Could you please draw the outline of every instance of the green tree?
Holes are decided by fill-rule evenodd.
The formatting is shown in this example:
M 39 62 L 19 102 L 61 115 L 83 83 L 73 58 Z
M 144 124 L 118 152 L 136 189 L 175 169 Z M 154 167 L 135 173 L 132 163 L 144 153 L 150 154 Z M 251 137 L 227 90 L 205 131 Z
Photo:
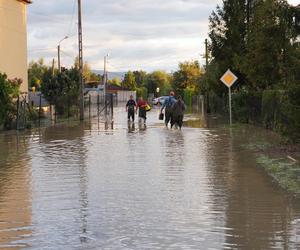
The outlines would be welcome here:
M 261 0 L 256 2 L 255 6 L 253 9 L 253 19 L 249 25 L 247 51 L 242 66 L 242 70 L 247 76 L 251 89 L 263 90 L 269 88 L 273 85 L 276 85 L 284 79 L 286 75 L 286 69 L 287 51 L 289 48 L 289 42 L 290 36 L 288 33 L 286 19 L 284 12 L 287 10 L 288 6 L 285 1 L 267 0 Z
M 176 93 L 183 96 L 184 92 L 184 90 L 188 89 L 196 94 L 199 90 L 200 86 L 200 79 L 202 75 L 202 72 L 198 61 L 185 61 L 187 62 L 179 63 L 179 69 L 173 73 L 173 79 L 172 86 Z
M 45 65 L 44 64 L 44 59 L 42 58 L 37 61 L 38 62 L 31 61 L 29 64 L 28 72 L 28 76 L 29 88 L 35 87 L 37 89 L 35 90 L 40 90 L 42 79 L 44 74 L 48 69 L 49 68 Z
M 209 29 L 210 27 L 209 36 L 211 41 L 210 48 L 212 56 L 218 66 L 219 72 L 215 77 L 214 81 L 219 81 L 220 76 L 229 68 L 230 68 L 238 75 L 240 86 L 245 83 L 245 78 L 241 71 L 241 64 L 246 51 L 247 29 L 250 18 L 252 6 L 252 1 L 240 0 L 223 0 L 223 7 L 217 6 L 217 10 L 212 13 L 209 20 L 210 22 Z
M 125 75 L 123 80 L 122 82 L 122 86 L 129 89 L 130 90 L 136 90 L 137 85 L 135 79 L 135 77 L 132 71 L 128 71 Z
M 147 72 L 141 70 L 137 71 L 138 70 L 134 71 L 133 72 L 135 79 L 137 87 L 140 87 L 145 86 L 147 78 Z
M 163 71 L 158 70 L 148 74 L 146 80 L 146 86 L 149 94 L 150 93 L 161 95 L 167 95 L 168 93 L 171 89 L 171 75 L 164 71 Z M 159 93 L 155 92 L 157 91 L 157 88 L 159 88 Z
M 62 72 L 58 73 L 53 76 L 50 68 L 44 75 L 41 90 L 46 99 L 51 105 L 55 105 L 58 114 L 64 114 L 69 111 L 72 106 L 77 106 L 80 92 L 79 79 L 79 71 L 77 68 L 73 67 Z

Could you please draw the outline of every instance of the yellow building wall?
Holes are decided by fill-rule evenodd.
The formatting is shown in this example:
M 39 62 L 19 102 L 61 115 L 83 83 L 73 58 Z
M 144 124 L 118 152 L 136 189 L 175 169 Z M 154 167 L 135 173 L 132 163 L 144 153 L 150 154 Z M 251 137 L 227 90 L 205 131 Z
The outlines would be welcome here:
M 27 35 L 26 4 L 23 3 L 16 0 L 0 0 L 0 72 L 7 74 L 9 78 L 21 78 L 23 82 L 20 88 L 21 92 L 28 92 L 28 86 L 27 63 Z

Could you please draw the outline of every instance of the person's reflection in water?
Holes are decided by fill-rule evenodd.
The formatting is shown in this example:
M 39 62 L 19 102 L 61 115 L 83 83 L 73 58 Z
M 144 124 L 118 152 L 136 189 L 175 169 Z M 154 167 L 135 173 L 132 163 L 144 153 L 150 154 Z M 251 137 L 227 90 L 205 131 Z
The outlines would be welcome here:
M 139 130 L 141 131 L 145 131 L 147 128 L 147 127 L 146 123 L 142 122 L 139 121 L 138 126 L 139 126 Z
M 174 131 L 170 131 L 167 135 L 165 139 L 164 152 L 163 151 L 165 161 L 164 165 L 167 166 L 167 170 L 166 168 L 167 173 L 166 177 L 170 178 L 170 183 L 171 183 L 177 187 L 179 187 L 178 182 L 183 182 L 183 176 L 182 174 L 184 170 L 185 157 L 184 144 L 184 137 L 182 131 L 178 130 Z
M 133 133 L 135 130 L 135 123 L 131 121 L 128 121 L 128 133 Z

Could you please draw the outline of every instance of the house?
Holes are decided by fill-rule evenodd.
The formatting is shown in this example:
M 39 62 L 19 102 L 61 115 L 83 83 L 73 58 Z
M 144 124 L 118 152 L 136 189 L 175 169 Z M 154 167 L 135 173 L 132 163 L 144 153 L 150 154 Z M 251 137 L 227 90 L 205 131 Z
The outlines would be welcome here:
M 26 12 L 27 4 L 31 4 L 31 0 L 0 0 L 0 72 L 7 74 L 9 78 L 19 78 L 23 80 L 20 90 L 23 94 L 28 92 L 27 58 L 27 23 Z

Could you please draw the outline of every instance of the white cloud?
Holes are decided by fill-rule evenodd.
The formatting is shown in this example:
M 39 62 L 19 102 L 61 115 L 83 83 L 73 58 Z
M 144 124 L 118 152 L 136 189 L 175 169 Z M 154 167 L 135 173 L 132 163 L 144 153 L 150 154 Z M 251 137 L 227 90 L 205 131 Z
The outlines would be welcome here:
M 109 67 L 115 71 L 122 71 L 130 69 L 142 69 L 149 70 L 157 69 L 172 70 L 176 69 L 179 61 L 195 59 L 200 59 L 204 49 L 204 41 L 207 37 L 208 27 L 208 18 L 211 13 L 223 0 L 103 0 L 82 0 L 83 14 L 84 54 L 84 60 L 89 62 L 94 69 L 101 69 L 103 64 L 102 59 L 109 51 L 111 55 Z M 77 53 L 77 0 L 34 0 L 33 4 L 28 7 L 28 34 L 29 60 L 44 57 L 49 63 L 57 54 L 56 49 L 57 43 L 67 34 L 71 37 L 61 43 L 62 52 L 62 65 L 68 66 L 72 64 Z M 291 4 L 299 4 L 299 0 L 290 0 Z
M 84 60 L 88 61 L 95 70 L 103 67 L 102 59 L 105 54 L 110 53 L 110 68 L 119 71 L 138 68 L 148 70 L 159 69 L 172 70 L 176 68 L 179 61 L 199 58 L 204 49 L 203 42 L 207 35 L 208 25 L 208 17 L 215 7 L 222 0 L 166 0 L 162 1 L 156 0 L 83 0 L 83 23 L 84 45 Z M 76 27 L 77 17 L 77 0 L 58 0 L 52 1 L 36 0 L 28 9 L 28 31 L 29 59 L 36 59 L 43 56 L 49 62 L 56 57 L 56 44 L 67 34 L 70 38 L 62 42 L 62 64 L 67 66 L 72 64 L 77 53 L 77 31 Z

